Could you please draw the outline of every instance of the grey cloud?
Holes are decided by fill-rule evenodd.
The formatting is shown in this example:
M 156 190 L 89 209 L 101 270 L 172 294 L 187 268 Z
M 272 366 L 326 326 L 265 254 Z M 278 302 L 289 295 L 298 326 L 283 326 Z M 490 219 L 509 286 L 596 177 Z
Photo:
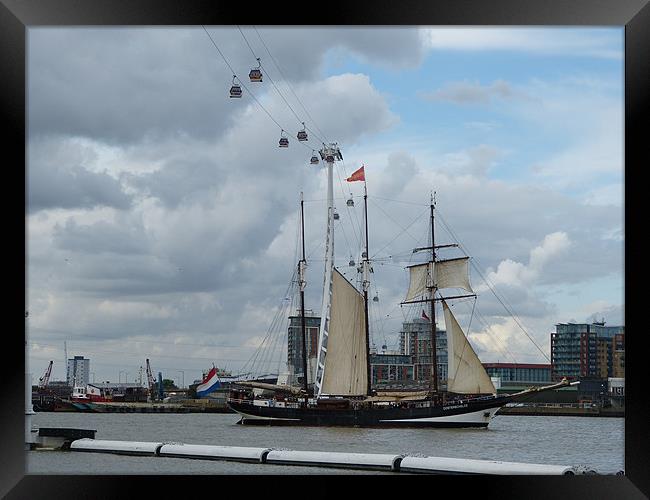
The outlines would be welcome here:
M 307 184 L 315 182 L 317 169 L 307 166 L 312 148 L 319 149 L 318 138 L 312 137 L 306 148 L 290 135 L 290 148 L 284 149 L 278 148 L 279 130 L 258 107 L 251 106 L 242 111 L 230 132 L 215 145 L 199 142 L 179 146 L 179 152 L 171 153 L 158 170 L 144 174 L 127 174 L 128 183 L 141 192 L 157 198 L 168 208 L 201 200 L 224 199 L 235 209 L 245 203 L 253 207 L 262 200 L 274 200 L 279 217 L 286 215 L 287 201 L 297 195 L 298 180 Z M 321 118 L 317 126 L 327 134 L 327 139 L 339 141 L 343 148 L 358 141 L 362 136 L 386 129 L 396 122 L 396 117 L 391 113 L 382 97 L 364 75 L 340 75 L 307 87 L 297 86 L 297 92 L 304 98 L 314 102 L 313 112 Z M 280 98 L 276 98 L 265 106 L 275 116 L 284 118 L 283 125 L 294 123 L 287 116 Z M 331 118 L 326 111 L 331 108 L 345 109 L 346 113 Z M 255 190 L 256 200 L 245 196 L 248 189 Z M 141 148 L 135 153 L 148 156 L 147 148 Z M 253 137 L 256 146 L 251 147 Z M 335 130 L 336 136 L 329 136 Z M 158 147 L 151 144 L 148 148 Z
M 283 150 L 277 147 L 278 133 L 255 107 L 248 108 L 232 130 L 216 144 L 195 140 L 160 144 L 144 143 L 121 151 L 125 162 L 138 165 L 156 162 L 161 167 L 150 173 L 123 172 L 122 178 L 137 201 L 129 214 L 114 214 L 113 219 L 88 224 L 74 218 L 54 229 L 53 236 L 54 249 L 72 258 L 75 265 L 57 283 L 58 287 L 83 295 L 114 297 L 210 292 L 238 295 L 244 283 L 255 283 L 268 289 L 286 281 L 293 264 L 285 260 L 293 250 L 294 241 L 285 242 L 287 253 L 276 266 L 262 258 L 287 218 L 296 215 L 300 188 L 312 193 L 323 177 L 322 168 L 308 165 L 310 151 L 292 140 L 290 148 Z M 339 121 L 345 143 L 356 141 L 362 134 L 388 127 L 395 119 L 365 76 L 343 75 L 320 83 L 323 94 L 350 112 Z M 47 263 L 47 255 L 32 254 L 31 262 Z M 266 147 L 251 148 L 251 137 Z M 325 129 L 333 128 L 333 124 L 325 120 L 320 125 Z M 322 222 L 316 211 L 312 211 L 318 224 Z M 269 102 L 269 108 L 280 107 L 279 103 Z M 319 193 L 307 197 L 322 198 Z M 298 92 L 308 92 L 298 86 Z M 152 198 L 159 202 L 152 206 Z
M 33 212 L 53 208 L 84 208 L 88 209 L 99 206 L 108 206 L 123 209 L 130 207 L 132 202 L 132 197 L 124 192 L 119 181 L 106 173 L 100 173 L 92 172 L 80 166 L 44 165 L 31 163 L 28 172 L 28 190 L 27 199 L 29 212 Z
M 30 30 L 29 95 L 28 109 L 31 137 L 48 133 L 99 138 L 106 142 L 128 142 L 189 134 L 213 137 L 224 130 L 228 123 L 227 116 L 233 104 L 226 101 L 231 76 L 219 76 L 224 62 L 215 60 L 205 36 L 195 30 L 133 29 L 59 29 L 47 28 Z
M 136 143 L 143 140 L 157 140 L 188 135 L 206 140 L 217 138 L 231 125 L 235 115 L 248 102 L 244 99 L 230 99 L 228 93 L 233 75 L 203 30 L 197 27 L 192 29 L 178 28 L 113 28 L 91 29 L 34 28 L 29 31 L 28 90 L 30 98 L 28 102 L 29 132 L 31 137 L 50 133 L 97 138 L 110 143 Z M 367 29 L 363 30 L 301 29 L 270 29 L 259 30 L 285 76 L 295 82 L 312 82 L 317 77 L 327 51 L 336 46 L 348 47 L 365 57 L 379 57 L 380 61 L 399 65 L 400 59 L 411 65 L 423 55 L 423 46 L 416 29 Z M 217 45 L 243 81 L 256 62 L 237 29 L 207 28 Z M 266 68 L 289 98 L 293 97 L 280 82 L 282 78 L 254 32 L 242 28 Z M 262 87 L 247 83 L 256 95 L 276 91 L 266 84 Z
M 322 28 L 324 27 L 294 28 L 258 28 L 259 33 L 286 77 L 293 81 L 313 80 L 317 77 L 326 53 L 337 48 L 346 48 L 365 60 L 371 60 L 375 64 L 383 65 L 395 69 L 414 66 L 420 63 L 426 52 L 426 41 L 422 40 L 419 28 L 407 27 L 360 27 Z M 254 30 L 242 27 L 249 41 L 267 68 L 272 70 L 273 74 L 278 74 L 272 60 Z
M 67 251 L 91 254 L 112 253 L 121 255 L 136 254 L 142 254 L 149 251 L 146 236 L 143 232 L 141 227 L 135 227 L 124 224 L 117 225 L 106 221 L 101 221 L 88 225 L 79 225 L 74 218 L 69 218 L 63 227 L 58 225 L 54 227 L 53 236 L 53 242 L 56 247 Z

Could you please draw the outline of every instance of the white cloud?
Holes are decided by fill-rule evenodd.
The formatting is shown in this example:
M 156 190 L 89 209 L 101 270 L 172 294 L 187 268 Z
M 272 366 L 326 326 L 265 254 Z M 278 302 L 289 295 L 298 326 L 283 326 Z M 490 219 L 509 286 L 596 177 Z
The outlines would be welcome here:
M 428 92 L 421 92 L 420 95 L 423 99 L 434 101 L 450 101 L 459 104 L 479 104 L 488 103 L 495 99 L 503 99 L 526 98 L 528 97 L 519 91 L 514 89 L 509 82 L 502 80 L 496 80 L 488 85 L 482 85 L 477 81 L 472 82 L 468 81 L 453 82 L 447 83 L 443 88 Z
M 558 232 L 547 235 L 541 245 L 534 248 L 530 251 L 529 261 L 527 265 L 507 259 L 501 262 L 497 267 L 496 271 L 490 271 L 487 276 L 489 281 L 495 285 L 505 284 L 506 285 L 520 287 L 529 287 L 534 285 L 536 281 L 540 276 L 546 265 L 555 258 L 562 255 L 570 247 L 571 242 L 567 234 L 563 232 Z
M 494 50 L 519 51 L 558 56 L 576 55 L 608 59 L 623 59 L 623 50 L 614 48 L 619 46 L 616 42 L 622 47 L 622 30 L 617 41 L 610 31 L 601 31 L 590 29 L 580 30 L 561 28 L 535 28 L 471 27 L 429 28 L 423 32 L 423 37 L 428 47 L 432 50 L 496 51 Z

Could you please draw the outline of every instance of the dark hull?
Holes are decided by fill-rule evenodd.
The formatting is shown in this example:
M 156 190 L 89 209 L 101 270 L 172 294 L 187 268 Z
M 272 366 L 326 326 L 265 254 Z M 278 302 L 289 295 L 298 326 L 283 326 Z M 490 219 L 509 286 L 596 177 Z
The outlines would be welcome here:
M 289 425 L 312 426 L 383 427 L 487 427 L 499 408 L 510 402 L 509 396 L 501 396 L 422 407 L 347 408 L 343 409 L 311 407 L 291 408 L 253 405 L 251 401 L 239 400 L 228 400 L 227 405 L 243 417 L 239 423 L 250 425 Z

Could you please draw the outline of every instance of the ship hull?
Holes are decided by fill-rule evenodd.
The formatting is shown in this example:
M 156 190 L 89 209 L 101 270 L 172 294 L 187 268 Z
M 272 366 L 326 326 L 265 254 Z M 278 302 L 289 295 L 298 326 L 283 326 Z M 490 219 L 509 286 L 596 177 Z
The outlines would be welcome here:
M 511 400 L 507 397 L 489 398 L 419 407 L 361 408 L 346 408 L 342 409 L 311 407 L 292 408 L 255 405 L 252 401 L 229 400 L 227 405 L 242 416 L 239 423 L 247 425 L 285 425 L 318 426 L 377 427 L 431 427 L 454 428 L 469 427 L 486 428 L 499 409 Z

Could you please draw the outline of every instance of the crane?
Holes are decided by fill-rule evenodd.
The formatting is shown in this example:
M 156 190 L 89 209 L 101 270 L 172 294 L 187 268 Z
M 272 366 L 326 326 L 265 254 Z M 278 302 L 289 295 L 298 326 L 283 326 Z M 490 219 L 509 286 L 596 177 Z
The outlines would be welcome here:
M 147 357 L 146 362 L 146 373 L 149 391 L 150 397 L 152 401 L 155 399 L 155 386 L 156 382 L 153 376 L 150 365 L 149 359 Z
M 41 389 L 46 388 L 49 382 L 53 364 L 53 361 L 50 361 L 46 370 L 44 374 L 39 380 L 38 386 L 40 390 Z

